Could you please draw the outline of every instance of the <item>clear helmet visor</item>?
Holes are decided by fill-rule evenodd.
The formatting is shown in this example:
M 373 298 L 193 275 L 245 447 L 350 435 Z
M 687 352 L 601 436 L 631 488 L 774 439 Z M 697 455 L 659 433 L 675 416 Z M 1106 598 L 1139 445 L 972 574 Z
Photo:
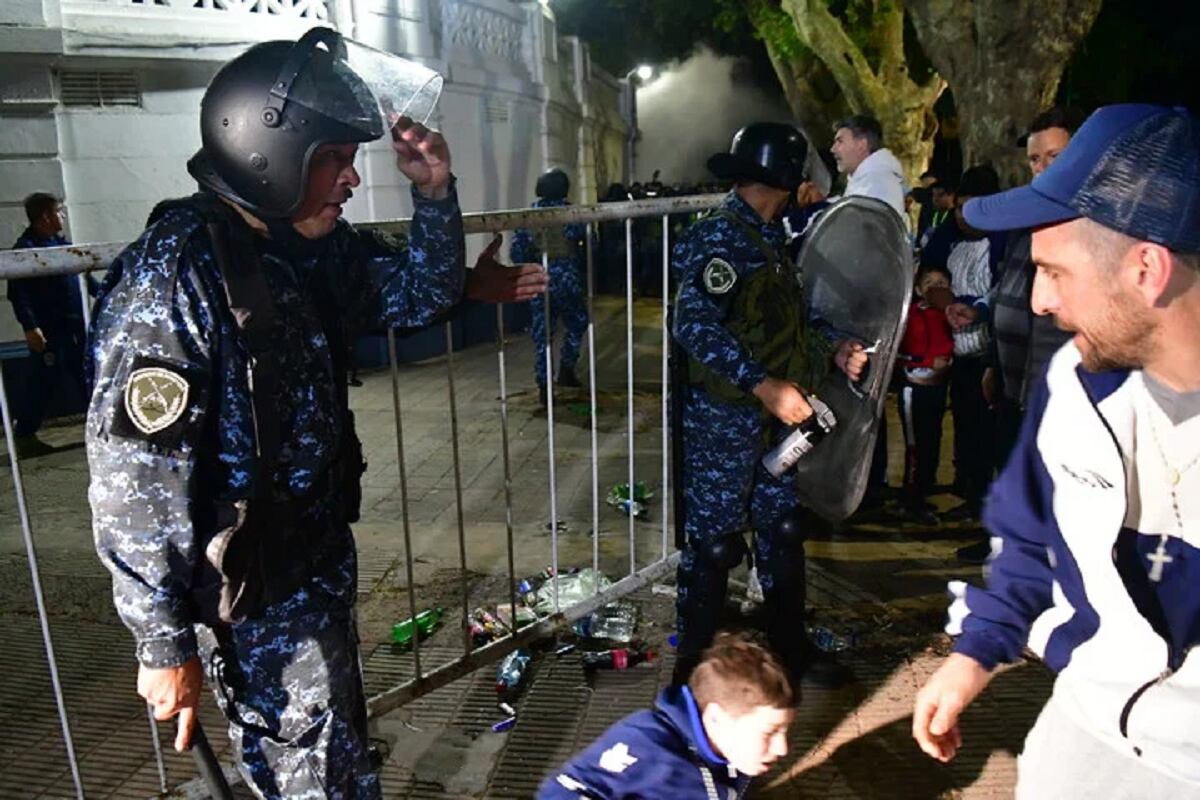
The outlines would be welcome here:
M 286 94 L 286 103 L 295 103 L 361 132 L 364 140 L 380 138 L 402 116 L 423 124 L 432 116 L 443 87 L 443 78 L 435 71 L 414 62 L 343 37 L 330 29 L 318 28 L 309 31 L 292 50 L 301 63 L 289 88 L 287 74 L 296 67 L 286 64 L 272 95 Z

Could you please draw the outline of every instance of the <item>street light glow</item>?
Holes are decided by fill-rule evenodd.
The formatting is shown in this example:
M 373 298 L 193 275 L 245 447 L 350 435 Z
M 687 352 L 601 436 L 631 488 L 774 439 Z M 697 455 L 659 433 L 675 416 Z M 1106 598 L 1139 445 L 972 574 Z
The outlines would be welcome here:
M 644 82 L 649 80 L 653 75 L 653 68 L 649 65 L 644 64 L 636 67 L 636 74 L 639 79 Z

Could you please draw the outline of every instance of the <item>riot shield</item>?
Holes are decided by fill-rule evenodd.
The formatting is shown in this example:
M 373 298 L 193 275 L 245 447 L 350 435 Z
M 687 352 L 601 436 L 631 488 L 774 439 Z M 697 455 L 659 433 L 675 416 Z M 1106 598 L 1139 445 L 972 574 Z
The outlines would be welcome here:
M 853 196 L 838 200 L 812 224 L 796 264 L 805 289 L 810 324 L 825 326 L 863 342 L 869 353 L 867 370 L 859 382 L 851 382 L 844 373 L 834 367 L 818 387 L 808 387 L 833 410 L 837 422 L 831 433 L 797 463 L 795 476 L 800 502 L 829 521 L 841 521 L 856 510 L 865 492 L 875 438 L 906 319 L 913 286 L 914 261 L 904 222 L 888 204 L 872 198 Z

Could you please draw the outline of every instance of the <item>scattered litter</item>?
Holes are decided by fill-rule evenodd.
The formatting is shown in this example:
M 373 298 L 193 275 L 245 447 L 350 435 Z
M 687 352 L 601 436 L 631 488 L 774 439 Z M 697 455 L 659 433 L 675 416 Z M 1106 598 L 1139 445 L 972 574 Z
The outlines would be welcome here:
M 606 503 L 628 515 L 632 514 L 636 518 L 644 518 L 647 514 L 646 502 L 653 497 L 654 493 L 648 490 L 643 481 L 635 481 L 633 493 L 631 498 L 628 483 L 618 483 L 613 486 L 606 497 Z
M 612 603 L 594 611 L 589 617 L 589 623 L 587 633 L 588 638 L 609 640 L 622 643 L 627 643 L 633 640 L 637 621 L 637 608 L 627 603 Z
M 415 619 L 415 625 L 413 618 L 406 619 L 393 625 L 392 632 L 392 638 L 395 643 L 403 647 L 409 646 L 413 643 L 414 632 L 422 639 L 428 637 L 437 627 L 445 610 L 439 607 L 420 612 Z
M 565 607 L 590 598 L 597 593 L 610 587 L 612 583 L 604 574 L 591 568 L 586 568 L 574 573 L 550 577 L 537 589 L 537 603 L 534 610 L 540 614 L 548 614 L 554 611 L 555 586 L 557 586 L 559 607 Z
M 492 732 L 500 733 L 511 729 L 516 724 L 517 718 L 514 714 L 505 719 L 492 725 L 491 728 Z
M 500 702 L 498 705 L 499 709 L 507 715 L 505 716 L 515 716 L 516 712 L 513 706 L 506 702 Z
M 554 525 L 555 528 L 559 534 L 564 534 L 569 532 L 569 527 L 564 520 L 557 520 Z M 548 532 L 552 530 L 552 523 L 548 522 L 543 525 L 543 529 Z
M 674 649 L 678 649 L 678 644 L 679 638 L 677 634 L 670 634 L 668 637 L 668 644 Z
M 574 651 L 576 648 L 576 644 L 567 644 L 557 648 L 554 652 L 556 657 L 560 657 Z
M 825 653 L 836 653 L 844 651 L 853 646 L 854 640 L 854 635 L 844 636 L 840 635 L 827 628 L 820 626 L 809 626 L 808 635 L 814 646 Z
M 497 668 L 496 679 L 496 689 L 499 694 L 513 696 L 518 692 L 528 673 L 528 667 L 531 661 L 531 654 L 526 649 L 518 649 L 507 656 L 502 660 Z
M 670 597 L 677 597 L 678 593 L 677 587 L 665 584 L 654 584 L 652 587 L 652 594 Z
M 623 670 L 654 659 L 654 652 L 649 650 L 645 651 L 634 648 L 618 648 L 604 651 L 583 652 L 581 660 L 583 666 L 586 671 L 601 669 L 612 669 Z

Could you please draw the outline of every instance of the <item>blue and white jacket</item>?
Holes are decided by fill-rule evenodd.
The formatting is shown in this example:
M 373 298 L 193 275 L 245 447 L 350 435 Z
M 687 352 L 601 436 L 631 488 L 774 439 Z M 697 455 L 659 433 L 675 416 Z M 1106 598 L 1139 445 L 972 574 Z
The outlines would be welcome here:
M 993 535 L 986 590 L 954 581 L 947 633 L 959 636 L 954 648 L 988 668 L 1018 659 L 1026 645 L 1057 673 L 1054 700 L 1083 728 L 1151 767 L 1200 785 L 1200 656 L 1193 652 L 1200 636 L 1200 519 L 1183 519 L 1184 536 L 1172 531 L 1165 550 L 1171 560 L 1156 583 L 1148 578 L 1160 537 L 1128 528 L 1131 471 L 1136 465 L 1137 408 L 1146 400 L 1140 371 L 1089 372 L 1083 368 L 1077 347 L 1070 342 L 1057 352 L 1030 402 L 1019 442 L 988 498 L 983 521 Z
M 687 687 L 670 687 L 659 693 L 654 709 L 636 712 L 613 725 L 602 736 L 545 780 L 537 793 L 538 800 L 640 800 L 696 798 L 702 800 L 737 800 L 743 796 L 750 782 L 750 776 L 741 775 L 714 751 L 707 738 L 696 702 Z

